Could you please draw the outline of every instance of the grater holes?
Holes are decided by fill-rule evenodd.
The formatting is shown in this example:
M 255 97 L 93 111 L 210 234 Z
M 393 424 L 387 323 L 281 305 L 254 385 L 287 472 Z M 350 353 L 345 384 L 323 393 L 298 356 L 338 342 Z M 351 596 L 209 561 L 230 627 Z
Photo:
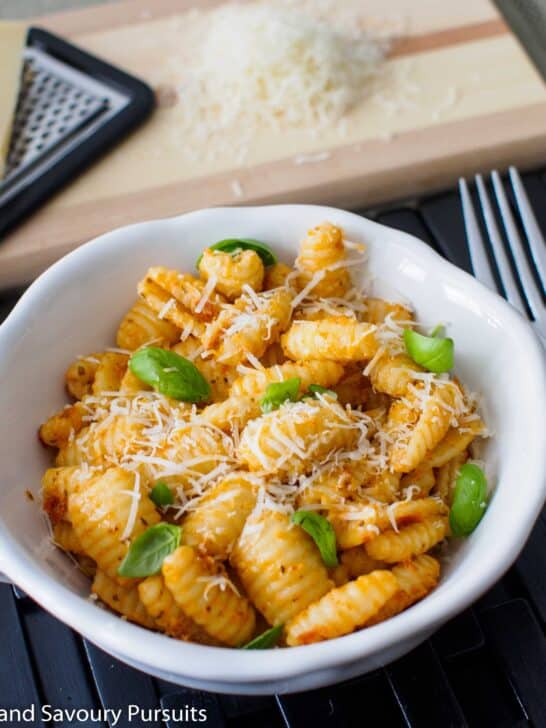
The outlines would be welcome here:
M 21 172 L 76 134 L 82 127 L 93 120 L 109 106 L 101 98 L 74 83 L 72 78 L 62 76 L 50 67 L 41 67 L 32 55 L 25 59 L 19 96 L 8 157 L 6 181 L 16 172 Z

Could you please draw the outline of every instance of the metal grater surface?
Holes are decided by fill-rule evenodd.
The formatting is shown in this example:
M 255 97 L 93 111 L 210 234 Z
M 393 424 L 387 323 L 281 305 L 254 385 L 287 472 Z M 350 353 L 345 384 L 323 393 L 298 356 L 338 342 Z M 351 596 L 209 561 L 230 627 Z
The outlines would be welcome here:
M 128 96 L 57 59 L 37 47 L 26 47 L 21 87 L 14 122 L 7 163 L 7 172 L 0 185 L 0 204 L 5 203 L 90 137 L 98 128 L 107 122 L 130 102 Z
M 21 174 L 41 157 L 49 153 L 60 143 L 107 108 L 108 99 L 98 97 L 84 90 L 76 84 L 57 75 L 50 69 L 45 68 L 35 56 L 25 58 L 21 86 L 7 163 L 6 183 L 17 174 Z

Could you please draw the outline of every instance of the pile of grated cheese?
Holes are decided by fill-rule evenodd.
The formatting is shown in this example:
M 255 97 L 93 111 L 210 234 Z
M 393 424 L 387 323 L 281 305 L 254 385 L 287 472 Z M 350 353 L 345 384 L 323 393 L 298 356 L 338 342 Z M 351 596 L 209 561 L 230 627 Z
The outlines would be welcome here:
M 366 96 L 386 49 L 384 41 L 373 39 L 363 31 L 357 35 L 333 28 L 331 23 L 280 3 L 265 2 L 257 4 L 228 4 L 209 13 L 208 31 L 201 44 L 198 55 L 181 89 L 180 97 L 188 126 L 197 127 L 203 136 L 239 124 L 243 135 L 251 135 L 265 128 L 299 127 L 304 126 L 321 127 L 339 122 L 350 109 L 359 104 Z

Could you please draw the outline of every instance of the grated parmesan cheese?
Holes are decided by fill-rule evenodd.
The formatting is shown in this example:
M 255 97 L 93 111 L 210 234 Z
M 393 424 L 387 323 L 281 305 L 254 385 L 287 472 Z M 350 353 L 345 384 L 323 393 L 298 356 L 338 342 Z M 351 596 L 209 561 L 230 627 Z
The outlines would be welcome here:
M 203 139 L 208 140 L 222 130 L 238 126 L 240 142 L 239 161 L 244 162 L 249 140 L 266 127 L 278 133 L 284 128 L 308 125 L 317 128 L 338 124 L 341 134 L 345 127 L 344 116 L 370 94 L 370 83 L 376 76 L 387 47 L 385 40 L 375 40 L 363 29 L 357 34 L 333 27 L 331 22 L 302 12 L 299 8 L 284 6 L 271 2 L 245 4 L 228 4 L 209 12 L 206 34 L 181 87 L 179 96 L 182 100 L 183 122 L 189 131 L 197 127 Z M 325 151 L 310 160 L 300 157 L 295 159 L 296 164 L 325 159 Z M 232 184 L 233 193 L 239 198 L 239 188 Z

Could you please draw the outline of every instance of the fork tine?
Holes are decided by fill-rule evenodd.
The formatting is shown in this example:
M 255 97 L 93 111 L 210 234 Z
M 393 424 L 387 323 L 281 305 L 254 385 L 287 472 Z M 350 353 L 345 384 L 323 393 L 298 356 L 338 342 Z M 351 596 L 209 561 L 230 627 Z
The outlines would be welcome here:
M 504 190 L 501 179 L 497 171 L 493 171 L 491 175 L 496 196 L 511 250 L 524 292 L 535 320 L 542 325 L 546 325 L 546 311 L 525 254 L 520 236 L 517 230 Z
M 470 257 L 473 270 L 475 277 L 486 286 L 496 292 L 497 287 L 488 258 L 486 253 L 485 246 L 477 220 L 466 180 L 463 178 L 459 178 L 459 187 L 462 204 L 465 227 Z
M 539 227 L 524 186 L 518 171 L 514 166 L 509 168 L 510 179 L 519 211 L 527 237 L 532 256 L 542 284 L 543 288 L 546 294 L 546 242 Z
M 524 302 L 520 294 L 505 251 L 504 246 L 496 221 L 486 188 L 481 174 L 477 174 L 475 179 L 483 214 L 483 215 L 499 273 L 508 301 L 523 314 L 526 315 L 526 310 Z

